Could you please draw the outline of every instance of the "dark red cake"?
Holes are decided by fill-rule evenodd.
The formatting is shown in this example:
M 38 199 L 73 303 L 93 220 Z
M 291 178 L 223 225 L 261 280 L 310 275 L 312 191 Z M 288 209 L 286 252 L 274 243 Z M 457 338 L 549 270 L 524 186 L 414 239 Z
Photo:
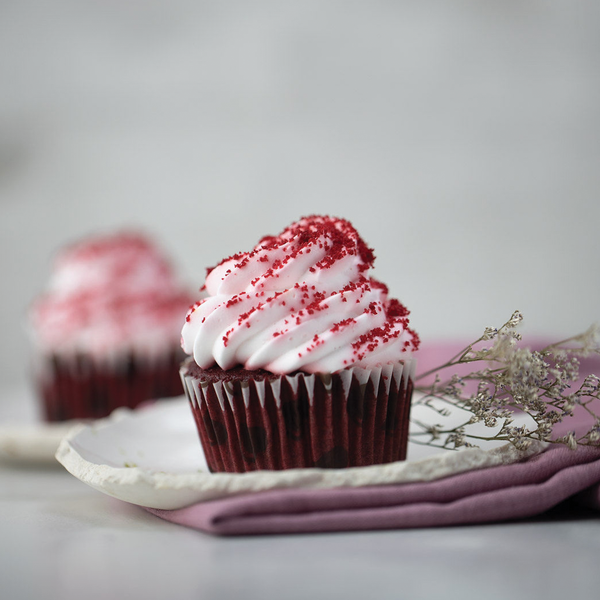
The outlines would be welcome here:
M 275 470 L 306 467 L 339 468 L 392 462 L 405 459 L 406 455 L 410 401 L 412 393 L 412 380 L 390 367 L 369 372 L 357 368 L 346 374 L 317 375 L 300 372 L 289 376 L 237 368 L 226 371 L 219 368 L 201 369 L 190 357 L 182 368 L 194 416 L 209 467 L 212 471 L 242 472 L 263 469 Z
M 82 354 L 67 358 L 57 355 L 47 356 L 44 374 L 39 373 L 36 379 L 39 395 L 42 402 L 42 414 L 45 421 L 62 421 L 76 419 L 93 419 L 105 417 L 118 407 L 134 408 L 148 399 L 175 397 L 184 394 L 178 369 L 185 355 L 177 348 L 173 348 L 167 356 L 162 357 L 154 364 L 148 364 L 137 359 L 132 352 L 117 368 L 110 365 L 99 364 Z

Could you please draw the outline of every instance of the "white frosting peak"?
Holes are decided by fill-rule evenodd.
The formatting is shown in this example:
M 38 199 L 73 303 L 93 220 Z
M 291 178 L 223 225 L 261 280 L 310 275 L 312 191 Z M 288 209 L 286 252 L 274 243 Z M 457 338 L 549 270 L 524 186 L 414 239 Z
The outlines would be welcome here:
M 206 297 L 198 301 L 189 311 L 182 332 L 182 345 L 185 352 L 191 355 L 200 367 L 207 368 L 216 364 L 225 369 L 240 365 L 248 369 L 264 369 L 277 373 L 289 373 L 299 370 L 310 372 L 333 372 L 352 366 L 370 367 L 400 360 L 418 346 L 418 337 L 408 326 L 407 311 L 397 300 L 389 299 L 386 286 L 365 275 L 375 259 L 373 254 L 349 222 L 331 217 L 311 216 L 291 225 L 278 236 L 263 238 L 253 250 L 226 259 L 208 273 L 205 284 Z
M 30 316 L 35 342 L 43 351 L 65 353 L 84 352 L 102 356 L 134 349 L 145 356 L 169 352 L 178 344 L 181 319 L 191 302 L 190 294 L 177 282 L 173 269 L 156 246 L 145 237 L 137 233 L 125 232 L 107 236 L 100 236 L 85 240 L 66 248 L 58 255 L 46 293 L 33 304 Z

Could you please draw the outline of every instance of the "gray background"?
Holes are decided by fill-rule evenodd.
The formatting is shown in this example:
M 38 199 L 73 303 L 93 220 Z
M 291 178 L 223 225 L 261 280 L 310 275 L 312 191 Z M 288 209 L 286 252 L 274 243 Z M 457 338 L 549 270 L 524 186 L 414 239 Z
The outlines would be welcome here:
M 378 255 L 376 273 L 412 311 L 414 326 L 425 339 L 477 336 L 485 325 L 499 325 L 518 307 L 527 317 L 525 333 L 560 336 L 582 330 L 598 318 L 599 276 L 600 90 L 600 3 L 564 1 L 424 2 L 236 2 L 96 0 L 0 1 L 0 9 L 0 376 L 7 384 L 25 380 L 28 343 L 23 327 L 27 305 L 47 281 L 52 252 L 64 243 L 92 232 L 137 225 L 155 234 L 177 262 L 185 280 L 199 287 L 206 267 L 237 251 L 251 248 L 263 234 L 275 233 L 303 214 L 322 212 L 349 218 Z

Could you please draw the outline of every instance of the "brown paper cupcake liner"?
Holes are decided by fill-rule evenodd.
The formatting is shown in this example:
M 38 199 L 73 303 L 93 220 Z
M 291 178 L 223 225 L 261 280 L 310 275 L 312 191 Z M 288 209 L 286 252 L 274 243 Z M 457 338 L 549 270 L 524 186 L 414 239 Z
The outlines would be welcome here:
M 75 419 L 93 419 L 105 417 L 115 409 L 121 407 L 134 408 L 144 401 L 182 395 L 183 391 L 179 371 L 182 356 L 178 348 L 172 351 L 152 358 L 141 357 L 132 352 L 110 361 L 96 359 L 82 354 L 62 356 L 54 354 L 38 358 L 36 381 L 41 402 L 43 417 L 46 421 L 61 421 Z
M 414 361 L 410 359 L 402 363 L 369 369 L 355 367 L 330 375 L 301 373 L 280 376 L 263 371 L 200 369 L 190 357 L 182 366 L 181 373 L 209 468 L 214 472 L 242 472 L 264 469 L 276 470 L 307 467 L 336 468 L 387 463 L 405 459 L 408 440 L 409 413 L 413 386 Z

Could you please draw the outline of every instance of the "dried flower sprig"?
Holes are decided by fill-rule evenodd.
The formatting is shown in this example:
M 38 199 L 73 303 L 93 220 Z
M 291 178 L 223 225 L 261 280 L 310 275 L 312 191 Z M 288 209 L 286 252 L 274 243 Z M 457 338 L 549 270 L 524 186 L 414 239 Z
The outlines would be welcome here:
M 593 325 L 584 333 L 547 346 L 540 350 L 532 350 L 520 346 L 521 336 L 516 329 L 523 319 L 521 312 L 515 311 L 509 320 L 498 329 L 488 326 L 480 337 L 443 364 L 418 376 L 417 381 L 436 376 L 432 384 L 416 386 L 416 390 L 422 393 L 413 402 L 411 441 L 429 446 L 452 449 L 475 446 L 482 441 L 510 442 L 519 450 L 527 449 L 534 440 L 562 444 L 574 449 L 579 445 L 600 446 L 600 378 L 590 374 L 578 386 L 580 358 L 600 353 L 599 328 Z M 592 424 L 585 433 L 578 435 L 573 431 L 561 436 L 554 434 L 556 424 L 573 416 L 575 411 L 584 410 Z M 458 412 L 458 422 L 450 424 L 429 424 L 430 419 L 422 417 L 423 409 L 430 409 L 437 419 Z M 445 376 L 452 368 L 468 371 L 471 364 L 478 366 L 466 374 Z M 527 425 L 514 425 L 516 413 L 527 416 Z

